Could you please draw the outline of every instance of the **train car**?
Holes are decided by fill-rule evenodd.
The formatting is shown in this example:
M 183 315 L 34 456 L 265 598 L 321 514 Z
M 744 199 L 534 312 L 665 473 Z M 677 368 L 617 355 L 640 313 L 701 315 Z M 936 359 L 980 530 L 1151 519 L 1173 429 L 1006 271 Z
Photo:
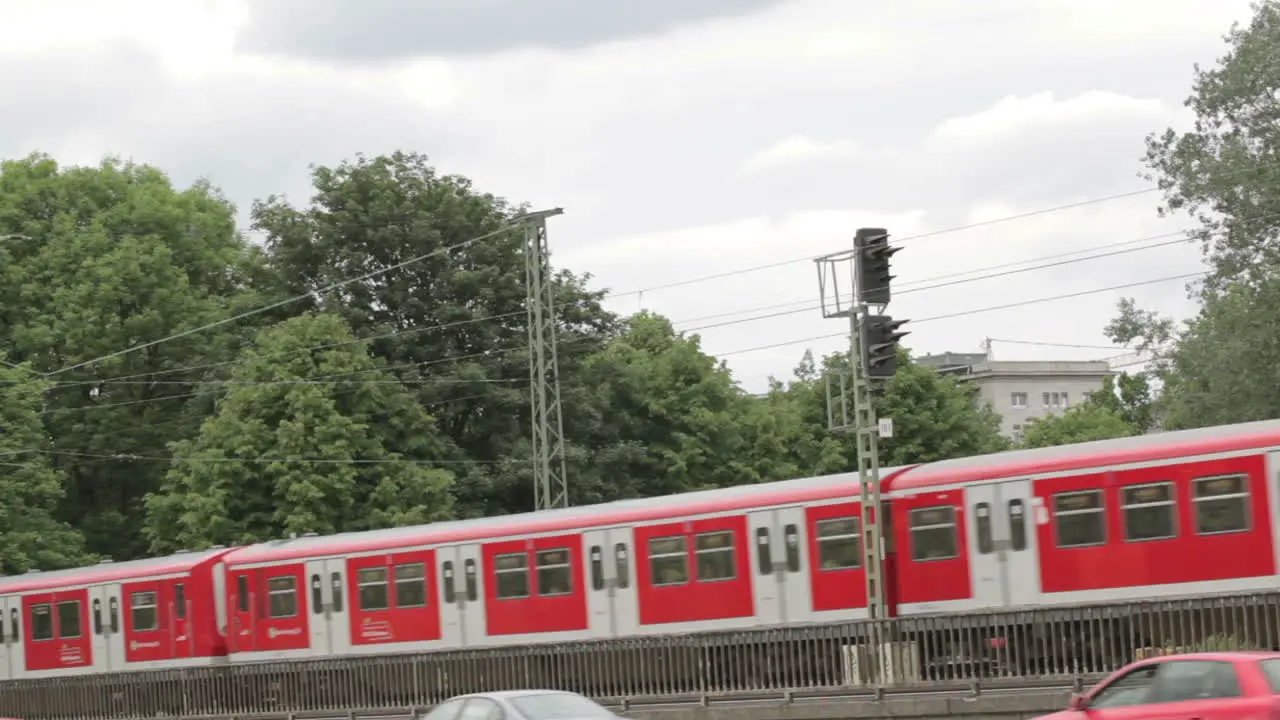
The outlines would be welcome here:
M 233 661 L 240 662 L 584 640 L 855 619 L 866 616 L 856 473 L 827 476 L 550 511 L 324 537 L 305 537 L 240 548 L 227 555 L 228 646 Z M 903 470 L 889 467 L 881 473 L 885 483 Z
M 4 652 L 0 654 L 0 679 L 59 677 L 84 674 L 199 666 L 226 661 L 225 610 L 219 598 L 223 597 L 221 559 L 229 550 L 218 548 L 205 551 L 181 553 L 165 557 L 118 563 L 105 562 L 94 566 L 0 578 L 0 629 Z
M 1280 469 L 1280 421 L 1264 421 L 958 459 L 920 466 L 893 479 L 889 493 L 896 551 L 894 579 L 898 614 L 950 613 L 986 609 L 1073 605 L 1220 593 L 1243 593 L 1275 589 L 1277 580 L 1277 520 L 1280 515 L 1275 481 Z

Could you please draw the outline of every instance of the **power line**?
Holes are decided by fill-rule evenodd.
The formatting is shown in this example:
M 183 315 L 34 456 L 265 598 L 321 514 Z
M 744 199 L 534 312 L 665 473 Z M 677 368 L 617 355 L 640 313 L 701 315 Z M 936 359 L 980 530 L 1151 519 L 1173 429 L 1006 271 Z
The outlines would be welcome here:
M 106 355 L 72 365 L 44 374 L 46 377 L 81 368 L 143 349 L 191 335 L 278 308 L 288 304 L 326 294 L 342 287 L 369 279 L 393 270 L 466 247 L 498 235 L 515 227 L 513 224 L 506 224 L 498 229 L 452 245 L 441 248 L 396 264 L 311 291 L 226 318 Z
M 992 342 L 1021 345 L 1050 347 L 1084 349 L 1107 350 L 1135 350 L 1132 348 L 1117 346 L 1107 346 L 1083 344 L 1065 343 L 994 338 L 987 338 Z
M 1204 276 L 1208 272 L 1200 272 L 1167 277 L 1084 291 L 1076 292 L 1024 301 L 935 316 L 911 321 L 913 324 L 973 315 L 994 311 L 1081 297 L 1090 295 L 1177 280 Z M 717 357 L 740 354 L 784 347 L 821 340 L 846 337 L 848 333 L 844 331 L 777 343 L 746 348 L 733 351 L 718 353 Z
M 1184 242 L 1188 229 L 1114 243 L 1105 244 L 1071 252 L 1060 253 L 936 276 L 908 283 L 906 289 L 898 290 L 899 294 L 970 282 L 1094 259 L 1119 254 L 1142 251 Z M 368 342 L 470 325 L 482 322 L 525 315 L 524 310 L 460 320 L 417 328 L 412 328 L 293 350 L 255 356 L 255 359 L 282 357 Z M 997 275 L 984 275 L 926 287 L 911 287 L 939 280 L 1008 268 L 1044 260 L 1053 260 L 1096 250 L 1164 239 L 1178 236 L 1175 241 L 1154 244 L 1111 253 L 1075 259 L 1069 262 L 1020 269 Z M 231 360 L 100 379 L 57 382 L 53 389 L 85 385 L 96 386 L 107 384 L 130 384 L 122 381 L 188 371 L 202 370 L 242 364 L 248 360 L 241 358 Z M 806 299 L 674 321 L 678 323 L 690 323 L 808 303 L 809 305 L 795 312 L 807 312 L 817 308 L 812 300 Z M 745 318 L 732 322 L 681 330 L 687 332 L 764 319 L 792 313 L 778 314 Z M 559 307 L 569 307 L 572 303 L 562 303 Z M 478 357 L 487 353 L 478 353 L 469 357 Z
M 1122 193 L 1037 210 L 918 234 L 897 239 L 899 243 L 979 228 L 1102 203 L 1156 192 L 1160 188 L 1150 188 Z M 687 279 L 627 292 L 615 293 L 615 296 L 637 295 L 658 290 L 683 286 L 796 264 L 813 260 L 815 256 L 804 256 L 746 268 Z
M 212 463 L 299 463 L 322 464 L 400 464 L 429 465 L 524 464 L 530 462 L 511 459 L 489 461 L 485 460 L 420 460 L 408 458 L 358 459 L 303 457 L 273 457 L 251 458 L 187 456 L 178 456 L 172 457 L 139 455 L 128 453 L 118 453 L 114 454 L 43 450 L 38 450 L 43 454 L 57 456 L 67 456 L 125 461 L 205 462 Z

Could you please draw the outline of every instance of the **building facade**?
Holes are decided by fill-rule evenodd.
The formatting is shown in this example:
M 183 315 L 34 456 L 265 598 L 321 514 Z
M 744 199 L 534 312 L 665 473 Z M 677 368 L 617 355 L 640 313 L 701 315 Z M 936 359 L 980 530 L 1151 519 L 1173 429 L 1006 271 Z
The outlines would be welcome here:
M 1089 395 L 1102 389 L 1105 378 L 1114 374 L 1106 360 L 1090 361 L 991 361 L 985 353 L 944 353 L 915 359 L 918 364 L 936 368 L 939 372 L 956 375 L 978 387 L 980 401 L 989 403 L 1002 420 L 1002 433 L 1020 443 L 1025 427 L 1031 419 L 1044 417 L 1062 412 L 1074 405 L 1086 401 Z

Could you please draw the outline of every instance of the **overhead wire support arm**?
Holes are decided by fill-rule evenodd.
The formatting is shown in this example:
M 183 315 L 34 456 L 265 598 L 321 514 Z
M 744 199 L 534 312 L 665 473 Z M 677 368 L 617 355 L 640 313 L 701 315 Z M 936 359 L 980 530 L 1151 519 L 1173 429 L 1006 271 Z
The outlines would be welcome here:
M 518 215 L 512 222 L 524 225 L 530 380 L 532 460 L 536 510 L 568 507 L 568 482 L 564 438 L 557 345 L 558 325 L 547 238 L 546 219 L 564 213 L 561 207 Z

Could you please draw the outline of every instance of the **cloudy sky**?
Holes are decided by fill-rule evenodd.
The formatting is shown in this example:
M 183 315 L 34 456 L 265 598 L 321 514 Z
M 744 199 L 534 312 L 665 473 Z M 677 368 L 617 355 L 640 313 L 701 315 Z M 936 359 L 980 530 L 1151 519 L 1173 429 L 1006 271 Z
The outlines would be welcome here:
M 1168 126 L 1183 127 L 1193 64 L 1212 62 L 1232 21 L 1248 19 L 1248 0 L 572 0 L 0 0 L 0 156 L 44 150 L 69 163 L 94 163 L 107 152 L 161 165 L 183 184 L 207 176 L 242 206 L 273 191 L 305 199 L 308 164 L 405 149 L 426 152 L 443 170 L 469 175 L 483 188 L 517 201 L 567 209 L 549 228 L 556 264 L 592 273 L 617 311 L 656 310 L 703 336 L 706 349 L 725 358 L 748 388 L 759 390 L 769 375 L 787 376 L 806 347 L 825 352 L 841 346 L 842 321 L 822 319 L 814 256 L 844 250 L 858 226 L 887 227 L 904 248 L 895 258 L 900 292 L 890 312 L 913 321 L 908 343 L 916 352 L 977 351 L 989 336 L 998 359 L 1087 359 L 1119 355 L 1100 333 L 1120 296 L 1183 317 L 1191 311 L 1181 279 L 986 312 L 972 311 L 1182 275 L 1200 269 L 1196 248 L 1168 242 L 1186 220 L 1156 218 L 1157 196 L 1138 175 L 1145 134 Z M 1079 207 L 1017 218 L 1043 209 L 1082 203 Z

